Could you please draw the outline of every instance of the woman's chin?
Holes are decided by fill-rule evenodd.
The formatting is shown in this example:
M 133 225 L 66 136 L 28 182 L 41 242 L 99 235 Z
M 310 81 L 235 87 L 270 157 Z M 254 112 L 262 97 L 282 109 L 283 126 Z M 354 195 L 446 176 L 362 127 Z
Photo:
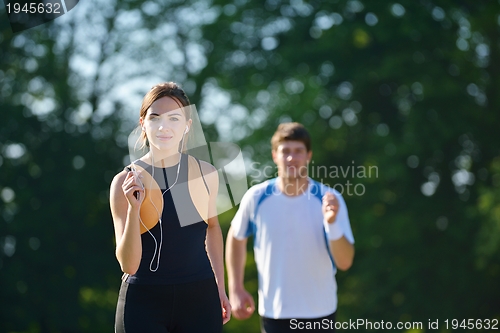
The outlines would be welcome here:
M 167 140 L 169 141 L 156 141 L 153 143 L 149 143 L 157 149 L 155 150 L 163 151 L 167 151 L 165 152 L 172 150 L 176 152 L 178 152 L 177 151 L 179 144 L 174 143 L 172 140 Z

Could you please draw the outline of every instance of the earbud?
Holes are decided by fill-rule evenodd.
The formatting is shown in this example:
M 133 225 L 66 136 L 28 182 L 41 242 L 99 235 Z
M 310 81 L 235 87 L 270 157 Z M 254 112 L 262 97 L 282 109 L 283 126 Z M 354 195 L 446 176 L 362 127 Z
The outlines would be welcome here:
M 145 131 L 145 127 L 143 125 L 142 130 L 144 133 Z
M 186 128 L 184 134 L 187 134 L 189 131 L 189 126 L 186 126 Z

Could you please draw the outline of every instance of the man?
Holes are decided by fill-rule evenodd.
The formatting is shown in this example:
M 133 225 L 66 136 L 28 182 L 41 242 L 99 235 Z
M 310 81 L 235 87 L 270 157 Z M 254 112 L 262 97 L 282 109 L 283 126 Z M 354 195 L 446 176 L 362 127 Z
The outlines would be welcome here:
M 273 161 L 277 165 L 278 177 L 252 187 L 246 192 L 234 217 L 227 237 L 226 250 L 230 302 L 234 316 L 238 319 L 248 319 L 254 311 L 254 300 L 244 287 L 244 273 L 247 239 L 250 235 L 254 235 L 254 254 L 258 272 L 259 290 L 259 313 L 262 318 L 261 327 L 263 333 L 295 332 L 303 328 L 310 332 L 333 332 L 337 305 L 337 285 L 335 279 L 336 269 L 346 270 L 351 267 L 354 256 L 354 240 L 350 226 L 346 205 L 340 193 L 309 178 L 307 174 L 307 166 L 312 156 L 310 137 L 306 129 L 300 123 L 285 123 L 280 125 L 271 140 Z

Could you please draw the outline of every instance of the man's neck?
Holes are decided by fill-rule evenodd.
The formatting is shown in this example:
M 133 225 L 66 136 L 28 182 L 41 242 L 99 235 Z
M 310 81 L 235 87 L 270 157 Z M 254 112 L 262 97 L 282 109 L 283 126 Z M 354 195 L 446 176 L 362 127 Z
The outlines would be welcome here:
M 308 189 L 309 181 L 308 177 L 287 178 L 279 176 L 277 184 L 280 191 L 284 194 L 288 196 L 297 196 L 303 194 Z

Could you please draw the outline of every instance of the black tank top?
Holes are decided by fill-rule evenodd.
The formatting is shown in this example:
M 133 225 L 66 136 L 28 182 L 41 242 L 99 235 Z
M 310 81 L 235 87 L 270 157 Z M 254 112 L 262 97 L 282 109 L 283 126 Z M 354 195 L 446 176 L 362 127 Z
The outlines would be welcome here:
M 148 231 L 141 234 L 142 248 L 142 256 L 139 268 L 136 274 L 127 277 L 126 281 L 133 284 L 174 284 L 191 282 L 211 278 L 214 274 L 205 247 L 207 225 L 195 208 L 190 195 L 188 185 L 188 155 L 182 153 L 180 170 L 177 182 L 170 190 L 163 194 L 164 203 L 161 224 L 157 223 L 150 231 L 156 239 L 156 245 L 154 239 Z M 163 193 L 176 180 L 178 165 L 162 168 L 154 167 L 154 178 L 159 185 Z M 183 207 L 191 206 L 193 214 L 196 214 L 199 222 L 190 224 L 186 226 L 181 226 L 174 204 L 172 194 L 175 190 L 174 196 L 182 195 Z M 152 175 L 152 166 L 138 159 L 135 163 L 143 168 Z M 160 254 L 160 258 L 158 266 L 158 249 L 161 239 L 160 230 L 164 231 Z M 154 270 L 158 267 L 155 272 L 151 271 L 150 266 Z M 200 190 L 208 190 L 208 187 Z M 156 247 L 156 255 L 154 259 L 155 251 Z

